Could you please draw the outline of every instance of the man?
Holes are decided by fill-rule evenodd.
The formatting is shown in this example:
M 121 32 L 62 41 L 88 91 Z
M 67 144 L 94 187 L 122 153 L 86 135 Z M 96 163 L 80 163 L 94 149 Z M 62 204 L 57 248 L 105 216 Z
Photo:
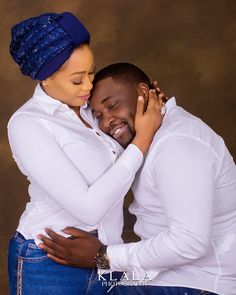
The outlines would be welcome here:
M 50 230 L 46 231 L 53 240 L 40 236 L 45 244 L 40 246 L 57 262 L 85 267 L 98 267 L 115 271 L 129 271 L 141 278 L 151 278 L 147 286 L 120 286 L 113 289 L 114 294 L 212 294 L 208 292 L 226 295 L 236 294 L 236 269 L 235 264 L 236 254 L 236 167 L 222 139 L 202 121 L 176 105 L 174 96 L 166 102 L 166 113 L 161 127 L 156 134 L 141 170 L 137 174 L 132 188 L 134 193 L 135 200 L 130 207 L 130 212 L 136 215 L 137 219 L 134 230 L 141 238 L 140 242 L 135 243 L 103 246 L 95 237 L 77 229 L 67 229 L 67 233 L 75 237 L 72 241 L 61 237 Z M 134 136 L 133 122 L 136 105 L 137 92 L 145 96 L 148 92 L 150 85 L 149 79 L 139 78 L 146 76 L 141 70 L 131 64 L 121 63 L 108 66 L 96 74 L 92 96 L 90 101 L 92 110 L 101 130 L 114 138 L 125 148 Z

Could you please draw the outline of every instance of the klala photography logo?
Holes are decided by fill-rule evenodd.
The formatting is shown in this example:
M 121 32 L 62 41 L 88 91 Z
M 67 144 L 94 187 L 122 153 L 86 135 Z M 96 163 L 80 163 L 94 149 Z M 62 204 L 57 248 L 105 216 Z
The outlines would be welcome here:
M 117 280 L 119 279 L 113 277 L 113 272 L 109 272 L 109 277 L 107 277 L 107 272 L 106 274 L 106 278 L 105 275 L 104 277 L 105 273 L 98 272 L 98 281 L 101 281 L 103 286 L 107 286 L 126 285 L 133 285 L 138 286 L 143 285 L 141 286 L 147 285 L 147 281 L 150 281 L 151 279 L 149 276 L 148 272 L 145 273 L 144 276 L 142 276 L 138 275 L 135 271 L 129 272 L 123 271 L 125 272 L 122 272 L 120 280 Z

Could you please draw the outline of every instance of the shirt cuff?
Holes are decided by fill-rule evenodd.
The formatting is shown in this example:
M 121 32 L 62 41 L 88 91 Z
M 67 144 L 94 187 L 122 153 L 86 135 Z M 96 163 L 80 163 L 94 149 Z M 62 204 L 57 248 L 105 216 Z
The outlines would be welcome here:
M 135 278 L 135 280 L 145 281 L 149 281 L 154 279 L 158 275 L 160 271 L 156 270 L 148 270 L 143 268 L 139 260 L 138 255 L 138 250 L 142 245 L 143 241 L 139 241 L 141 242 L 134 243 L 114 245 L 109 245 L 107 248 L 107 254 L 110 264 L 110 270 L 115 271 L 127 272 L 129 279 L 131 280 Z
M 112 271 L 125 271 L 127 270 L 129 266 L 129 262 L 127 250 L 127 245 L 125 244 L 120 244 L 116 245 L 108 245 L 107 250 L 107 255 L 110 263 L 110 267 Z
M 117 161 L 118 161 L 127 168 L 130 172 L 135 174 L 142 164 L 143 160 L 143 154 L 137 146 L 133 144 L 129 144 L 128 146 L 122 154 Z

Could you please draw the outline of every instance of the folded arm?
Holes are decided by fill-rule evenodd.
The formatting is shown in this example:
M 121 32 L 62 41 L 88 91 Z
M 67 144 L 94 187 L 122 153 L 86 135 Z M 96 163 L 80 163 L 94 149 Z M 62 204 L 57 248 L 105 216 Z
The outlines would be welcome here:
M 70 214 L 82 222 L 91 226 L 96 225 L 113 205 L 124 197 L 128 190 L 134 178 L 135 174 L 142 162 L 143 156 L 140 150 L 135 145 L 130 145 L 111 168 L 106 171 L 96 182 L 89 186 L 87 184 L 79 170 L 67 156 L 58 144 L 53 134 L 39 120 L 28 114 L 16 114 L 9 123 L 8 130 L 10 143 L 13 155 L 26 176 L 36 183 L 56 202 Z M 88 165 L 92 165 L 88 158 Z

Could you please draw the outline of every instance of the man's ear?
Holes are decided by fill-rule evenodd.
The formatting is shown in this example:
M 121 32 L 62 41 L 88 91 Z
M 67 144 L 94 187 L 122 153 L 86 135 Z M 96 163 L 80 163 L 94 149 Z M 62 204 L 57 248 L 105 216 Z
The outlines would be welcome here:
M 144 97 L 145 109 L 145 111 L 148 103 L 149 93 L 149 88 L 147 84 L 143 82 L 140 82 L 138 85 L 137 89 L 138 93 L 138 95 L 140 95 Z

